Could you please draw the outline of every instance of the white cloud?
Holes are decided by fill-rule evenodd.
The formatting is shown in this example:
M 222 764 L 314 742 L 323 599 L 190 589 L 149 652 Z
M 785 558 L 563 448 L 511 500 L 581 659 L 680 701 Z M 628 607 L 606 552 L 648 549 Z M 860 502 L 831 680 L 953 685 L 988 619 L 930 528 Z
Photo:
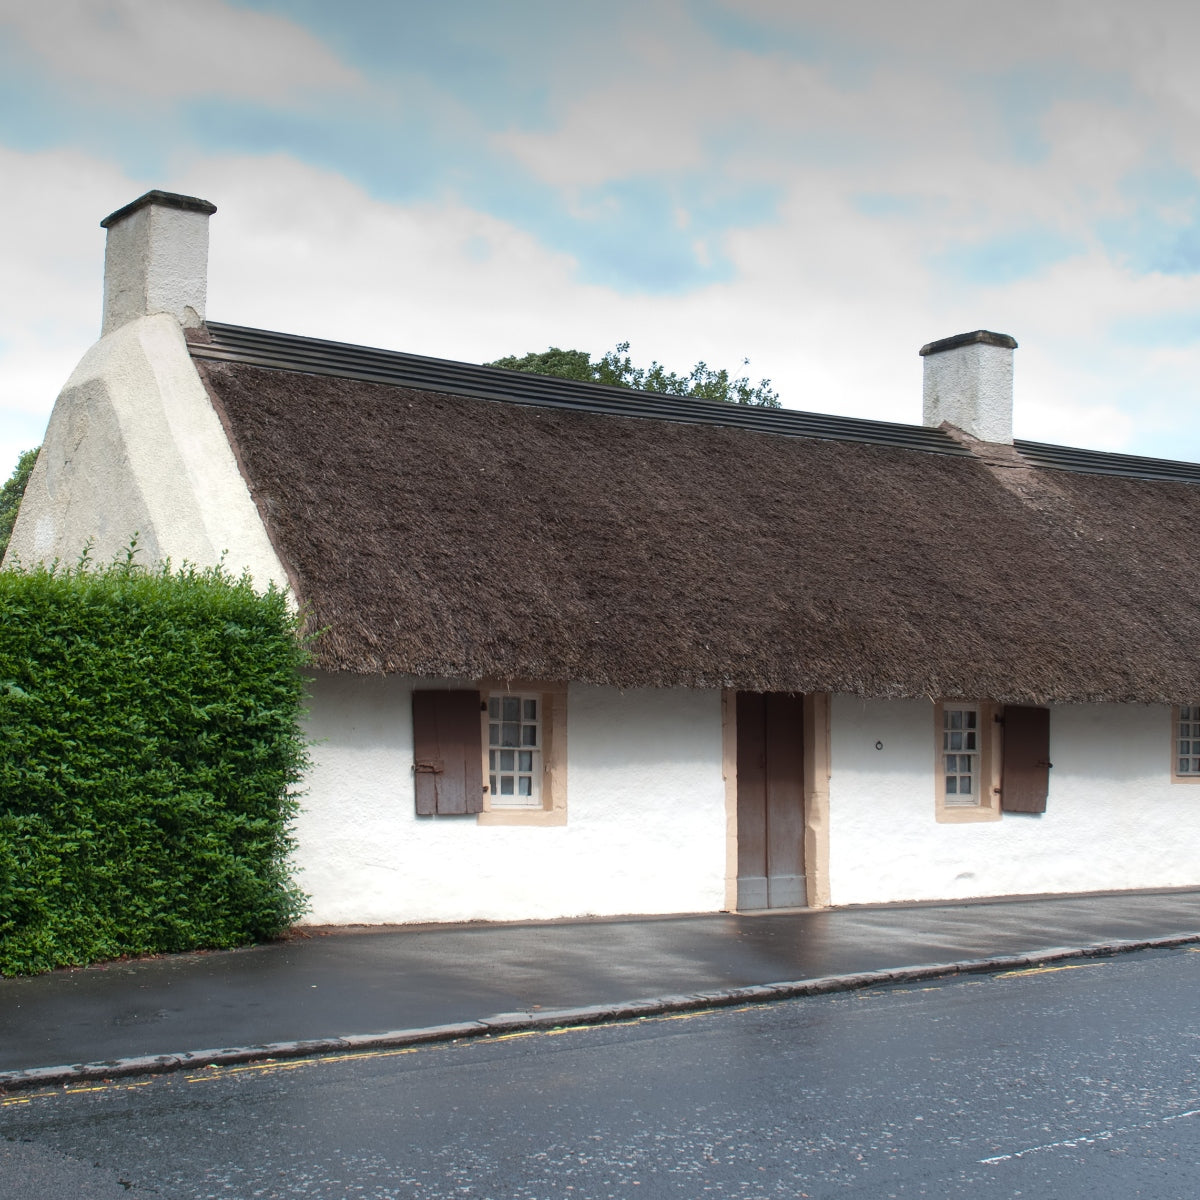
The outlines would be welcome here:
M 1090 231 L 1098 217 L 1125 211 L 1120 182 L 1145 153 L 1145 117 L 1101 97 L 1064 96 L 1044 117 L 1045 157 L 1015 162 L 997 151 L 993 111 L 958 98 L 947 83 L 892 62 L 853 84 L 817 68 L 708 46 L 695 31 L 681 33 L 677 62 L 658 41 L 659 86 L 626 87 L 620 78 L 586 90 L 556 130 L 508 135 L 532 168 L 570 193 L 617 173 L 700 168 L 717 176 L 771 180 L 782 198 L 775 220 L 716 235 L 700 227 L 689 192 L 680 190 L 672 218 L 703 253 L 731 264 L 731 278 L 677 295 L 628 295 L 582 282 L 578 264 L 514 222 L 499 219 L 454 196 L 417 204 L 386 203 L 336 173 L 284 157 L 200 156 L 182 146 L 170 177 L 137 181 L 98 158 L 67 150 L 28 155 L 0 148 L 0 252 L 8 285 L 0 295 L 0 470 L 35 440 L 57 390 L 99 327 L 103 241 L 98 219 L 153 185 L 203 196 L 220 206 L 213 220 L 209 313 L 216 319 L 475 361 L 557 344 L 601 351 L 629 338 L 635 356 L 682 370 L 698 359 L 734 368 L 749 354 L 751 376 L 769 375 L 792 407 L 912 422 L 920 420 L 921 343 L 983 325 L 1017 336 L 1017 435 L 1121 448 L 1150 428 L 1164 431 L 1158 453 L 1200 453 L 1199 354 L 1138 351 L 1109 337 L 1116 324 L 1200 311 L 1199 285 L 1186 277 L 1140 275 L 1113 261 Z M 1008 285 L 985 287 L 949 272 L 938 258 L 961 240 L 984 239 L 1025 223 L 1080 236 L 1073 256 Z M 916 197 L 916 214 L 869 216 L 854 203 L 865 191 Z M 847 133 L 847 154 L 810 154 L 805 138 Z M 297 59 L 265 68 L 273 95 L 287 92 Z M 719 156 L 704 140 L 713 128 L 731 134 Z M 221 4 L 217 13 L 253 16 Z
M 359 75 L 306 30 L 280 16 L 239 8 L 223 0 L 48 0 L 38 4 L 19 0 L 0 0 L 0 28 L 7 26 L 48 69 L 71 84 L 93 86 L 128 102 L 152 103 L 195 96 L 212 96 L 278 105 L 319 93 L 358 86 Z
M 0 260 L 4 265 L 4 285 L 0 290 L 0 478 L 6 478 L 19 452 L 40 442 L 49 410 L 57 393 L 84 350 L 98 336 L 102 302 L 101 285 L 104 239 L 98 220 L 142 190 L 109 164 L 77 151 L 25 154 L 0 147 L 0 176 L 6 183 L 0 191 Z
M 834 171 L 846 191 L 893 192 L 927 203 L 930 248 L 1037 225 L 1076 235 L 1131 205 L 1122 187 L 1131 172 L 1169 160 L 1200 166 L 1200 77 L 1184 50 L 1187 29 L 1200 29 L 1200 7 L 1177 0 L 1132 10 L 1121 0 L 1016 0 L 1000 20 L 992 10 L 964 11 L 958 0 L 913 0 L 912 4 L 829 5 L 809 0 L 729 0 L 730 13 L 779 29 L 778 49 L 730 49 L 678 5 L 650 6 L 673 17 L 670 38 L 656 26 L 637 54 L 606 62 L 603 74 L 584 68 L 556 93 L 555 120 L 549 127 L 508 128 L 494 144 L 562 193 L 576 215 L 589 217 L 605 184 L 635 178 L 667 183 L 685 174 L 721 180 L 728 187 L 769 182 L 799 189 L 815 174 Z M 820 49 L 804 53 L 789 50 L 788 32 L 814 36 Z M 640 13 L 627 20 L 625 39 L 633 41 Z
M 1042 72 L 1066 89 L 1082 84 L 1093 93 L 1108 88 L 1111 100 L 1142 117 L 1142 140 L 1161 144 L 1194 169 L 1200 168 L 1200 77 L 1195 64 L 1195 47 L 1200 36 L 1200 7 L 1192 0 L 1156 0 L 1151 4 L 1132 5 L 1126 0 L 1010 0 L 1001 11 L 989 6 L 961 4 L 961 0 L 908 0 L 903 4 L 828 4 L 820 0 L 720 0 L 738 18 L 756 20 L 769 32 L 830 35 L 864 63 L 903 63 L 912 76 L 934 76 L 982 83 L 1019 79 L 1022 71 Z
M 212 226 L 209 315 L 216 319 L 473 361 L 559 344 L 600 351 L 628 338 L 636 355 L 683 369 L 698 359 L 735 368 L 748 353 L 753 375 L 771 374 L 802 406 L 919 420 L 918 345 L 945 330 L 923 328 L 911 304 L 917 259 L 887 244 L 886 233 L 863 218 L 849 228 L 832 195 L 811 193 L 773 230 L 745 231 L 730 243 L 737 279 L 676 296 L 628 295 L 580 281 L 576 263 L 514 226 L 454 200 L 408 206 L 379 202 L 343 178 L 284 157 L 258 159 L 229 157 L 199 162 L 179 185 L 220 205 Z M 885 308 L 890 318 L 877 353 L 862 353 L 863 326 L 878 340 Z M 897 373 L 912 377 L 898 386 Z
M 958 0 L 914 0 L 913 4 L 830 5 L 809 0 L 728 0 L 731 16 L 763 20 L 768 49 L 731 51 L 674 7 L 678 25 L 649 82 L 637 62 L 611 63 L 603 79 L 581 74 L 551 128 L 506 131 L 499 142 L 584 213 L 578 194 L 633 176 L 666 183 L 684 169 L 731 181 L 771 181 L 782 195 L 775 222 L 728 232 L 723 245 L 735 281 L 675 298 L 625 300 L 626 318 L 644 318 L 659 353 L 731 361 L 748 352 L 791 402 L 806 408 L 919 421 L 920 366 L 915 351 L 922 342 L 984 325 L 1018 337 L 1017 434 L 1115 448 L 1159 438 L 1157 453 L 1200 453 L 1200 351 L 1148 350 L 1120 337 L 1120 330 L 1200 313 L 1200 280 L 1131 270 L 1104 241 L 1103 224 L 1138 215 L 1130 180 L 1167 162 L 1200 166 L 1200 78 L 1186 52 L 1200 9 L 1178 0 L 1134 10 L 1120 0 L 1015 0 L 1000 20 L 992 10 L 965 12 Z M 855 201 L 864 193 L 911 200 L 912 209 L 863 215 Z M 992 284 L 971 265 L 974 248 L 986 248 L 1014 280 Z M 783 35 L 770 47 L 771 27 L 821 47 L 807 63 Z
M 256 158 L 230 156 L 195 161 L 183 185 L 220 205 L 211 227 L 209 314 L 212 318 L 447 357 L 496 357 L 528 336 L 532 313 L 600 294 L 573 282 L 574 261 L 541 246 L 532 235 L 453 199 L 410 205 L 391 204 L 375 199 L 343 177 L 283 156 Z
M 203 196 L 219 205 L 211 226 L 208 315 L 216 319 L 475 361 L 560 340 L 603 348 L 608 337 L 602 315 L 621 308 L 617 294 L 577 284 L 571 258 L 544 249 L 530 234 L 460 203 L 389 206 L 339 176 L 285 157 L 196 159 L 169 179 L 134 180 L 101 160 L 73 150 L 28 154 L 0 147 L 0 260 L 5 263 L 5 288 L 0 289 L 0 478 L 6 477 L 19 451 L 39 442 L 55 397 L 81 355 L 100 333 L 104 237 L 99 219 L 152 186 Z
M 635 176 L 712 169 L 711 142 L 725 138 L 733 154 L 744 141 L 761 147 L 764 135 L 776 137 L 843 127 L 855 102 L 828 82 L 821 68 L 805 63 L 728 50 L 685 24 L 669 40 L 655 41 L 653 54 L 642 44 L 642 56 L 653 59 L 653 69 L 644 69 L 636 57 L 629 58 L 588 87 L 586 74 L 562 98 L 559 121 L 550 129 L 525 130 L 511 128 L 493 138 L 495 147 L 521 162 L 541 180 L 569 189 L 585 188 Z M 762 163 L 761 175 L 772 175 L 771 163 Z
M 1145 395 L 1182 399 L 1195 391 L 1194 363 L 1161 355 L 1156 361 L 1108 336 L 1114 322 L 1200 307 L 1196 283 L 1173 277 L 1137 277 L 1094 250 L 1030 278 L 987 290 L 946 288 L 927 264 L 921 230 L 902 234 L 845 206 L 839 178 L 816 175 L 791 195 L 776 224 L 730 235 L 725 246 L 735 278 L 674 296 L 630 295 L 581 282 L 573 259 L 551 251 L 516 227 L 455 201 L 409 206 L 384 204 L 337 176 L 289 159 L 224 158 L 201 163 L 180 185 L 222 205 L 213 223 L 210 316 L 219 319 L 475 362 L 558 344 L 600 351 L 628 338 L 641 361 L 654 357 L 679 370 L 698 360 L 736 368 L 748 354 L 752 378 L 768 375 L 791 407 L 919 423 L 922 343 L 983 324 L 1017 336 L 1017 435 L 1112 448 L 1125 447 L 1146 418 Z
M 1068 92 L 1041 115 L 1037 147 L 1017 145 L 1018 134 L 1010 127 L 1012 94 L 989 85 L 967 90 L 955 72 L 978 51 L 977 27 L 948 21 L 935 40 L 947 70 L 928 69 L 929 47 L 920 41 L 916 59 L 892 54 L 858 73 L 844 71 L 834 60 L 805 62 L 785 54 L 731 50 L 683 18 L 674 43 L 661 51 L 652 80 L 628 61 L 591 86 L 580 80 L 551 128 L 508 129 L 494 143 L 540 179 L 560 189 L 573 216 L 596 220 L 610 200 L 603 185 L 632 178 L 660 182 L 673 196 L 681 178 L 710 178 L 736 194 L 739 185 L 782 188 L 785 207 L 833 188 L 844 211 L 863 193 L 907 197 L 921 208 L 916 223 L 903 215 L 876 220 L 902 239 L 919 223 L 927 256 L 1000 235 L 1037 229 L 1084 240 L 1097 217 L 1124 212 L 1130 202 L 1120 189 L 1126 174 L 1146 160 L 1145 121 L 1100 93 L 1078 98 Z M 870 6 L 888 28 L 897 21 L 893 6 Z M 1016 41 L 1001 51 L 1015 64 L 1022 44 Z M 941 6 L 926 3 L 926 30 Z M 815 6 L 806 6 L 813 23 L 820 19 Z M 873 25 L 864 39 L 879 38 Z

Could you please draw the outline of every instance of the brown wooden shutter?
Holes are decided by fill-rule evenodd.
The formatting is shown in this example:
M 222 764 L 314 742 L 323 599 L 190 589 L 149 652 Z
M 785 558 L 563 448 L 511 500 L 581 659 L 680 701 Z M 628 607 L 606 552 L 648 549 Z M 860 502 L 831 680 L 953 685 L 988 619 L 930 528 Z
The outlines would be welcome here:
M 1031 813 L 1046 812 L 1050 761 L 1050 711 L 1044 707 L 1006 706 L 1004 710 L 1003 758 L 1001 792 L 1001 806 L 1004 811 Z
M 483 810 L 482 746 L 480 694 L 476 691 L 417 691 L 413 693 L 413 716 L 416 811 L 418 815 L 455 815 L 477 813 Z

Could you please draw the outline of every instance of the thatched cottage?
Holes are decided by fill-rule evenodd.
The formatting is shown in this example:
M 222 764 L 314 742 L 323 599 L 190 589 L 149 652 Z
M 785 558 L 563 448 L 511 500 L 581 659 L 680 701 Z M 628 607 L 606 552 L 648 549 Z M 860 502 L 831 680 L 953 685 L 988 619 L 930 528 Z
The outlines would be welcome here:
M 911 426 L 669 398 L 214 323 L 204 317 L 209 203 L 154 191 L 107 218 L 104 331 L 59 395 L 11 544 L 21 559 L 74 558 L 88 536 L 105 557 L 139 531 L 147 556 L 226 564 L 290 586 L 319 629 L 310 722 L 317 745 L 298 830 L 297 868 L 317 922 L 391 922 L 740 909 L 1200 885 L 1200 578 L 1191 549 L 1200 519 L 1200 466 L 1013 441 L 1011 338 L 982 330 L 925 346 L 925 426 Z

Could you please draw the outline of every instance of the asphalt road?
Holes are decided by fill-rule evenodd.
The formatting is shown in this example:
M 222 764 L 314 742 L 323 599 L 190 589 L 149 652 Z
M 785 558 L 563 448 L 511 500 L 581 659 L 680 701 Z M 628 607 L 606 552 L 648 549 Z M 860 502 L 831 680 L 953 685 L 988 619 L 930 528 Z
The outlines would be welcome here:
M 1004 974 L 809 998 L 756 1007 L 372 1054 L 218 1069 L 11 1097 L 0 1102 L 0 1197 L 49 1199 L 136 1196 L 346 1200 L 421 1197 L 508 1200 L 830 1197 L 1189 1198 L 1200 1193 L 1200 952 L 1173 949 Z

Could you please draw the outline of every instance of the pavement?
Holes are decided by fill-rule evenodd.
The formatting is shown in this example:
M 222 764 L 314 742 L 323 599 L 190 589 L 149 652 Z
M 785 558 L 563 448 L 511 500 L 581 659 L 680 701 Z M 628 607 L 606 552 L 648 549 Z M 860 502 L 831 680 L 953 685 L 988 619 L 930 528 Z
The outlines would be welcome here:
M 1200 942 L 1199 889 L 819 910 L 504 924 L 430 925 L 302 930 L 283 941 L 237 950 L 173 955 L 60 970 L 35 977 L 0 979 L 0 1091 L 227 1063 L 419 1043 L 775 999 L 974 971 L 1011 969 L 1062 959 Z

